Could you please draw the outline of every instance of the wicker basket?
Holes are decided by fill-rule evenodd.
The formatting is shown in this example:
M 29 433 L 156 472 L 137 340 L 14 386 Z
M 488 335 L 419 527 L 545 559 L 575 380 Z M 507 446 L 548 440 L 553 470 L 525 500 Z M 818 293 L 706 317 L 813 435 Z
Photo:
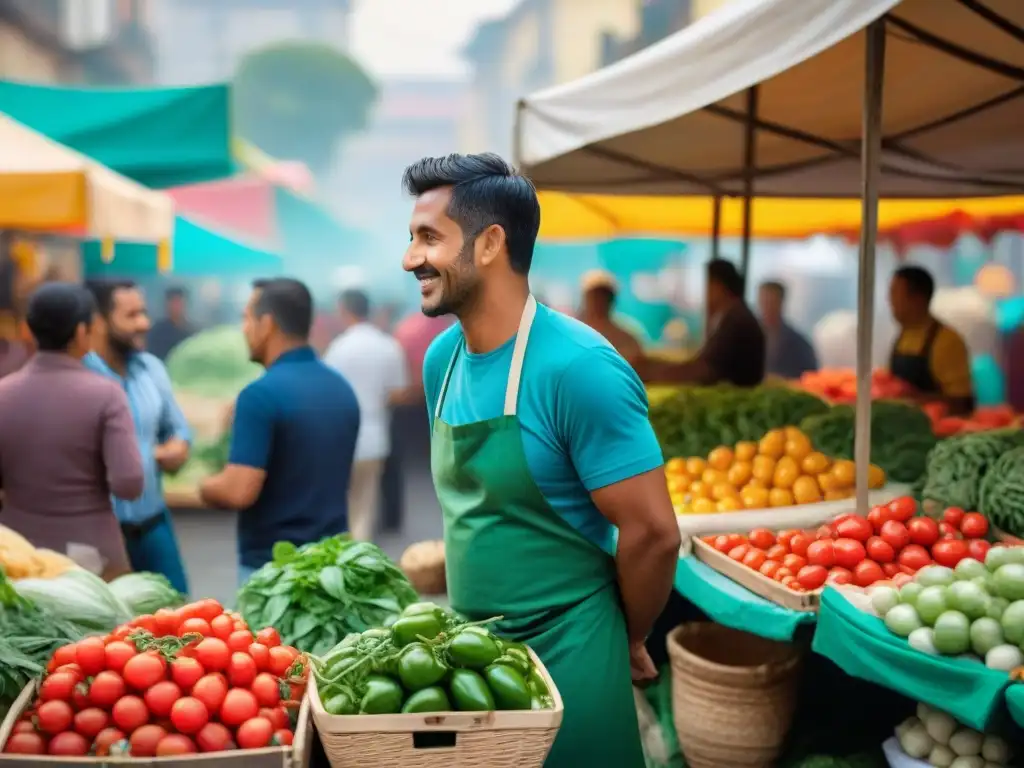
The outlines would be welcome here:
M 442 541 L 423 541 L 410 545 L 404 552 L 400 560 L 399 565 L 415 589 L 422 595 L 444 595 L 447 591 L 445 567 L 444 545 Z
M 510 768 L 541 768 L 557 735 L 564 711 L 561 697 L 545 668 L 531 651 L 533 660 L 548 686 L 555 703 L 554 709 L 531 711 L 458 712 L 445 713 L 341 716 L 329 715 L 322 706 L 314 677 L 310 677 L 307 695 L 313 720 L 332 768 Z
M 791 724 L 796 705 L 800 653 L 794 646 L 776 642 L 709 622 L 697 622 L 680 625 L 668 636 L 668 651 L 671 660 L 674 721 L 681 749 L 690 768 L 768 768 L 775 763 Z

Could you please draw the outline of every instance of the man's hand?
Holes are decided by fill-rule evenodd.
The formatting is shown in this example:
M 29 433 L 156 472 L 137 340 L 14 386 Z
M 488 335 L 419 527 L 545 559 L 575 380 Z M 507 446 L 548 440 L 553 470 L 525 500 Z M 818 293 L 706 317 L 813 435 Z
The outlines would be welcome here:
M 178 472 L 189 458 L 189 446 L 188 442 L 179 438 L 173 438 L 157 446 L 154 452 L 154 456 L 161 470 L 168 473 Z
M 635 684 L 642 684 L 650 682 L 656 679 L 658 674 L 657 670 L 643 642 L 635 642 L 630 644 L 630 662 L 632 679 Z

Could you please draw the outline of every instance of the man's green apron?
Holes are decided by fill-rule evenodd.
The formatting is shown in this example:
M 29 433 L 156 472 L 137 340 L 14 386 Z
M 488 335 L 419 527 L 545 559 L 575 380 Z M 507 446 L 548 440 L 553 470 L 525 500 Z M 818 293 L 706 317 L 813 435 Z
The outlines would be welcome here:
M 530 474 L 516 412 L 521 374 L 537 303 L 529 297 L 514 346 L 502 417 L 454 427 L 442 421 L 441 414 L 451 374 L 464 342 L 460 342 L 450 361 L 434 414 L 432 441 L 432 474 L 444 518 L 448 589 L 452 607 L 474 620 L 503 616 L 495 631 L 528 644 L 543 661 L 559 689 L 565 708 L 562 726 L 546 764 L 546 768 L 644 768 L 633 695 L 625 620 L 621 607 L 613 558 L 582 536 L 549 505 Z

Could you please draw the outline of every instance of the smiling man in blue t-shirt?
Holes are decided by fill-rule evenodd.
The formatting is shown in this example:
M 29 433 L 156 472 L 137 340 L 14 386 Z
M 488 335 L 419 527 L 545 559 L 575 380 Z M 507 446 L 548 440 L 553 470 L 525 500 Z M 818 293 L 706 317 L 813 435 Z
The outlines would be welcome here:
M 361 418 L 354 390 L 342 376 L 322 363 L 308 343 L 314 305 L 308 288 L 297 280 L 281 278 L 256 282 L 244 316 L 243 329 L 252 359 L 266 367 L 266 373 L 241 391 L 236 403 L 228 463 L 222 472 L 206 480 L 201 487 L 202 499 L 212 506 L 238 510 L 239 580 L 243 581 L 272 558 L 272 546 L 280 540 L 300 545 L 348 530 L 347 503 L 349 478 Z

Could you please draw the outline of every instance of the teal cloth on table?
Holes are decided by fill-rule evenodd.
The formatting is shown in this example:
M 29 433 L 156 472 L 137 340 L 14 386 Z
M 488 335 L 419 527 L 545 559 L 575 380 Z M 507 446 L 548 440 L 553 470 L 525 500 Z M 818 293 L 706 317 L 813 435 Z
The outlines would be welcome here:
M 848 674 L 886 687 L 912 699 L 945 710 L 964 725 L 983 731 L 1003 704 L 1005 691 L 1010 684 L 1008 673 L 988 669 L 978 660 L 926 655 L 911 648 L 906 640 L 891 633 L 880 619 L 857 608 L 833 588 L 826 588 L 823 594 L 812 646 L 813 651 L 831 660 Z
M 799 625 L 815 623 L 816 615 L 811 612 L 794 611 L 775 604 L 757 595 L 706 565 L 691 555 L 678 561 L 674 586 L 681 595 L 695 605 L 713 621 L 731 628 L 753 633 L 772 640 L 791 641 Z
M 1024 683 L 1013 683 L 1006 689 L 1006 702 L 1009 713 L 1013 721 L 1020 727 L 1024 727 Z
M 250 246 L 179 216 L 176 220 L 172 244 L 173 254 L 171 274 L 185 277 L 268 277 L 280 274 L 283 268 L 281 258 L 276 254 Z M 112 260 L 108 263 L 102 260 L 100 242 L 89 241 L 82 244 L 83 271 L 87 278 L 104 277 L 137 277 L 157 275 L 157 246 L 137 243 L 116 243 Z
M 1005 375 L 999 364 L 992 355 L 980 355 L 973 358 L 972 363 L 972 376 L 977 406 L 991 406 L 1006 403 L 1005 382 Z
M 227 177 L 235 171 L 230 144 L 229 87 L 225 84 L 171 88 L 82 88 L 29 84 L 0 81 L 0 112 L 130 178 L 152 188 L 165 188 Z

